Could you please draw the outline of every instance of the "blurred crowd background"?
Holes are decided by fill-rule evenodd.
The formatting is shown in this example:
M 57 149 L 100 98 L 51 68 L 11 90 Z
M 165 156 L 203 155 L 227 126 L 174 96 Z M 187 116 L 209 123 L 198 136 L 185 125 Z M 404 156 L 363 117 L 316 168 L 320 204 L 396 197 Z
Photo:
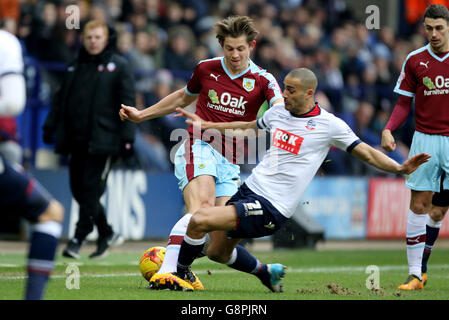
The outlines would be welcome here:
M 185 85 L 198 61 L 223 54 L 212 29 L 215 22 L 229 15 L 247 15 L 253 18 L 260 33 L 252 57 L 254 62 L 274 75 L 282 87 L 282 79 L 289 70 L 299 67 L 311 68 L 318 75 L 319 84 L 316 99 L 325 108 L 344 119 L 362 140 L 375 147 L 380 147 L 381 131 L 385 125 L 397 100 L 393 90 L 405 59 L 409 52 L 427 44 L 421 25 L 423 11 L 430 3 L 443 1 L 405 0 L 395 1 L 293 0 L 177 0 L 88 0 L 82 1 L 60 0 L 0 0 L 0 16 L 6 29 L 17 35 L 23 46 L 28 94 L 26 111 L 17 118 L 17 140 L 24 150 L 24 165 L 42 168 L 65 166 L 64 159 L 56 158 L 51 147 L 43 144 L 41 129 L 53 95 L 60 85 L 65 66 L 74 59 L 81 45 L 81 31 L 84 24 L 91 19 L 104 20 L 117 31 L 116 45 L 118 52 L 128 60 L 134 71 L 138 91 L 136 106 L 149 106 L 176 89 Z M 171 141 L 170 136 L 174 129 L 185 127 L 184 120 L 168 116 L 140 124 L 135 146 L 135 161 L 127 161 L 124 165 L 156 172 L 169 172 L 172 168 L 169 154 L 178 141 Z M 382 174 L 337 149 L 331 149 L 328 159 L 322 164 L 321 175 L 377 175 Z M 397 150 L 389 155 L 398 161 L 406 160 L 415 122 L 412 113 L 405 124 L 394 133 L 398 143 Z M 366 20 L 370 13 L 364 12 L 367 6 L 378 2 L 381 19 L 380 29 L 367 29 Z M 66 25 L 69 5 L 77 5 L 80 13 L 80 29 L 68 29 Z M 242 166 L 242 172 L 251 170 L 252 165 Z

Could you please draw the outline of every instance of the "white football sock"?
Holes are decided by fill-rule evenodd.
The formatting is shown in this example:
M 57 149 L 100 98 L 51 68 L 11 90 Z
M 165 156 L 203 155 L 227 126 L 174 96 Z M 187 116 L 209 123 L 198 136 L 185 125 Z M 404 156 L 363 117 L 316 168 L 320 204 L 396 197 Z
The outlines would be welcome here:
M 224 263 L 229 266 L 230 265 L 231 265 L 236 261 L 238 253 L 237 254 L 237 250 L 235 247 L 232 252 L 230 260 L 228 262 Z
M 161 274 L 168 273 L 172 273 L 177 271 L 177 264 L 179 253 L 180 247 L 187 229 L 187 227 L 192 216 L 190 213 L 186 213 L 174 226 L 170 232 L 169 241 L 167 245 L 165 256 L 160 270 L 156 273 Z
M 409 274 L 413 274 L 417 276 L 421 279 L 421 266 L 426 237 L 426 218 L 427 214 L 416 214 L 410 210 L 409 211 L 407 222 L 406 232 L 407 250 L 407 257 L 409 268 Z

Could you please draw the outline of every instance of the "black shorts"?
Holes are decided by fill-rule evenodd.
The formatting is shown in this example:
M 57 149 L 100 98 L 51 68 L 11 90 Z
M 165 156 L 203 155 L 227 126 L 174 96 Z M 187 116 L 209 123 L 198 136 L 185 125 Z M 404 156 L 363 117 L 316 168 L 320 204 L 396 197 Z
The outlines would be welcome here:
M 14 168 L 0 156 L 0 214 L 16 214 L 22 216 L 31 222 L 37 222 L 39 217 L 47 208 L 51 199 L 51 197 L 47 191 L 35 180 L 19 170 Z
M 449 206 L 449 190 L 444 190 L 443 187 L 443 183 L 445 175 L 445 173 L 443 173 L 442 177 L 441 175 L 440 192 L 434 193 L 434 194 L 432 198 L 432 204 L 436 206 L 443 207 Z
M 288 219 L 283 215 L 265 198 L 254 193 L 244 183 L 225 205 L 234 205 L 237 211 L 238 220 L 237 221 L 236 229 L 228 232 L 228 236 L 232 238 L 256 238 L 271 235 L 281 227 Z

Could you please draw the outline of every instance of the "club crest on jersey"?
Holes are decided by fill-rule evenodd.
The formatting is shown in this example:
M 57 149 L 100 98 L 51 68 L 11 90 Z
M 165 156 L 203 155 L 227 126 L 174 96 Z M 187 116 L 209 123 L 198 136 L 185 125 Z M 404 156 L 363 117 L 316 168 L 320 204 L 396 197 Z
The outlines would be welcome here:
M 247 91 L 249 92 L 253 90 L 255 86 L 255 79 L 243 78 L 243 88 Z
M 309 119 L 311 120 L 308 120 L 306 125 L 306 129 L 311 130 L 315 130 L 316 124 L 316 123 L 313 119 Z
M 277 128 L 274 133 L 273 137 L 273 141 L 272 145 L 279 148 L 294 154 L 298 154 L 299 151 L 304 138 L 303 138 L 299 136 Z

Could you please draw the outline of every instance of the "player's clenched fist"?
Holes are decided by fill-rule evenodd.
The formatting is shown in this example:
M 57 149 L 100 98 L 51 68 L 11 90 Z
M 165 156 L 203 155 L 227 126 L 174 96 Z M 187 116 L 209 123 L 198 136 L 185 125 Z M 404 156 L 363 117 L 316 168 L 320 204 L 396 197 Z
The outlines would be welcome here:
M 388 152 L 391 152 L 395 150 L 396 146 L 395 140 L 390 130 L 386 129 L 382 131 L 382 140 L 381 145 L 384 150 Z
M 119 112 L 120 117 L 122 121 L 127 120 L 138 123 L 142 122 L 140 115 L 141 112 L 136 108 L 135 107 L 127 106 L 123 104 L 121 104 L 121 108 Z

